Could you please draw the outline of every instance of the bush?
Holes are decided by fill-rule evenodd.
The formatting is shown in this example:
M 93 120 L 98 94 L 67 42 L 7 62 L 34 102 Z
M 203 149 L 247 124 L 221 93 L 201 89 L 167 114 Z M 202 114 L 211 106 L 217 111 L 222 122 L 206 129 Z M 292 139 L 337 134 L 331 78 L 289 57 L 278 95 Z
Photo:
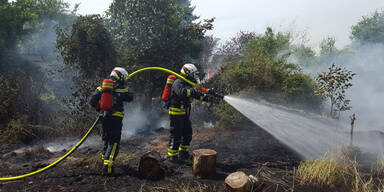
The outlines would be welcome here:
M 257 95 L 270 102 L 281 104 L 285 104 L 289 103 L 292 106 L 306 109 L 310 109 L 314 111 L 320 109 L 322 99 L 314 95 L 315 83 L 308 75 L 301 73 L 299 66 L 288 62 L 288 58 L 290 55 L 290 35 L 281 33 L 275 33 L 268 27 L 265 34 L 257 36 L 254 40 L 250 41 L 245 47 L 243 56 L 239 56 L 237 59 L 227 58 L 223 60 L 222 66 L 217 74 L 206 83 L 208 87 L 216 87 L 225 94 L 237 94 L 241 93 L 249 95 Z M 239 119 L 239 113 L 235 110 L 224 104 L 216 108 L 218 111 L 216 113 L 222 124 L 233 123 L 235 119 Z
M 230 105 L 224 102 L 221 102 L 216 108 L 214 113 L 217 119 L 218 119 L 218 124 L 217 122 L 216 126 L 221 127 L 229 127 L 233 126 L 245 118 L 243 115 Z
M 18 92 L 18 88 L 17 86 L 10 83 L 10 81 L 2 76 L 0 76 L 0 86 L 2 90 L 1 92 L 0 90 L 0 124 L 4 124 L 9 122 L 9 121 L 12 117 L 12 112 L 11 110 L 16 100 Z
M 32 142 L 37 139 L 41 139 L 47 137 L 45 136 L 54 135 L 58 135 L 58 132 L 51 128 L 43 126 L 33 125 L 29 123 L 30 121 L 28 117 L 29 116 L 24 115 L 21 118 L 17 119 L 12 119 L 8 124 L 5 130 L 1 133 L 0 142 L 1 143 L 22 143 L 27 144 Z

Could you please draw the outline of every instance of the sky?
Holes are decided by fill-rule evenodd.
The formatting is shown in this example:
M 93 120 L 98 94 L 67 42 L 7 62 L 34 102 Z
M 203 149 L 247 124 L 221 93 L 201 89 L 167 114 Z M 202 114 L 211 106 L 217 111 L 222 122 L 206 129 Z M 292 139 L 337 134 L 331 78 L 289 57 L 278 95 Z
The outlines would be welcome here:
M 384 10 L 384 0 L 284 0 L 192 0 L 191 3 L 195 8 L 195 14 L 202 19 L 215 17 L 214 29 L 208 33 L 220 38 L 222 42 L 235 36 L 238 31 L 252 31 L 260 33 L 264 32 L 266 27 L 270 26 L 276 30 L 281 31 L 289 31 L 299 35 L 305 33 L 308 40 L 307 44 L 312 47 L 316 48 L 321 40 L 327 37 L 335 37 L 337 47 L 341 48 L 350 43 L 350 38 L 351 26 L 355 24 L 364 16 L 368 16 L 376 10 Z M 81 3 L 78 14 L 103 14 L 113 0 L 67 0 L 72 6 L 76 3 Z

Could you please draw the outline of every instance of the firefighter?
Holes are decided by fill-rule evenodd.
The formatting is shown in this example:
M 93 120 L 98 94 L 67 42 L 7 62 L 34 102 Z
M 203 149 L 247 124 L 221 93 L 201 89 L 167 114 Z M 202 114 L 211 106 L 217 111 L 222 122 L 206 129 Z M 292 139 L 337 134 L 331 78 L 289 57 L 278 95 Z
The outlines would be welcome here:
M 173 83 L 171 87 L 171 91 L 170 96 L 168 103 L 169 108 L 168 111 L 170 118 L 170 137 L 168 151 L 168 159 L 172 162 L 182 162 L 190 158 L 189 151 L 190 143 L 192 139 L 192 128 L 190 119 L 191 103 L 193 99 L 197 99 L 203 101 L 213 101 L 213 97 L 204 93 L 200 91 L 200 85 L 193 87 L 183 80 L 178 78 Z M 181 74 L 186 78 L 191 81 L 195 83 L 199 83 L 198 74 L 198 70 L 194 64 L 184 64 L 181 70 Z
M 90 101 L 90 105 L 95 108 L 100 112 L 100 116 L 102 116 L 102 138 L 104 145 L 103 149 L 102 158 L 104 162 L 103 170 L 103 174 L 108 175 L 113 175 L 113 163 L 117 156 L 119 149 L 119 145 L 121 137 L 122 126 L 122 122 L 124 115 L 124 102 L 129 102 L 133 100 L 133 94 L 127 91 L 129 90 L 124 86 L 128 78 L 128 73 L 125 69 L 120 67 L 115 67 L 110 75 L 111 79 L 107 79 L 103 81 L 103 86 L 97 88 L 95 92 L 92 96 Z M 104 98 L 102 96 L 106 91 L 101 88 L 110 86 L 111 90 L 108 94 L 111 94 L 111 101 L 103 101 Z M 100 104 L 104 102 L 111 102 L 111 107 L 106 111 L 102 111 L 106 109 L 100 109 Z M 106 80 L 110 80 L 109 84 Z

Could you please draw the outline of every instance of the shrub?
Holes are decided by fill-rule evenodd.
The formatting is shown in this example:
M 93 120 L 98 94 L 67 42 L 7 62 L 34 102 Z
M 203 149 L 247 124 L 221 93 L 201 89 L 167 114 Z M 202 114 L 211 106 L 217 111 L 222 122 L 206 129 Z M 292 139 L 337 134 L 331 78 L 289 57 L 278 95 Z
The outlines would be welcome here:
M 218 120 L 218 122 L 216 125 L 216 126 L 221 127 L 230 127 L 234 125 L 244 119 L 245 117 L 242 115 L 234 108 L 230 105 L 224 102 L 221 102 L 216 108 L 214 112 Z
M 44 138 L 49 135 L 58 135 L 58 132 L 57 132 L 53 129 L 49 127 L 43 126 L 33 125 L 29 123 L 29 120 L 28 116 L 24 115 L 17 119 L 12 119 L 8 124 L 5 130 L 1 133 L 0 142 L 1 143 L 23 143 L 25 144 L 30 143 L 37 139 L 41 139 Z

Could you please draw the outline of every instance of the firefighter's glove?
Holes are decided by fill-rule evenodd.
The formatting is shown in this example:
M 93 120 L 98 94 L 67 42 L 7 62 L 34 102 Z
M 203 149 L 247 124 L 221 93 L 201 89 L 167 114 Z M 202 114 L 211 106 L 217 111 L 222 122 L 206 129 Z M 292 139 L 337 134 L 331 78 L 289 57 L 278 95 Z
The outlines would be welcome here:
M 194 89 L 197 91 L 202 91 L 200 90 L 204 87 L 200 84 L 195 84 Z

